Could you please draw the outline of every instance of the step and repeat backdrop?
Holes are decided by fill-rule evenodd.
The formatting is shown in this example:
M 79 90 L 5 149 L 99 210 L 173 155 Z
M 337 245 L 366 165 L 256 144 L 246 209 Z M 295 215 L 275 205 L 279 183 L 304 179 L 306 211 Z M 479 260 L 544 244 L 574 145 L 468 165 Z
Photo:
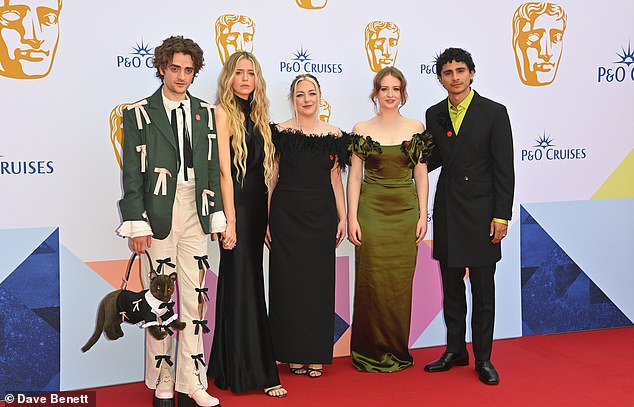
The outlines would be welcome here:
M 447 96 L 437 79 L 433 60 L 444 49 L 453 45 L 470 50 L 477 66 L 473 89 L 508 107 L 513 129 L 517 185 L 513 217 L 498 268 L 496 339 L 632 325 L 634 318 L 634 251 L 634 133 L 631 113 L 634 84 L 633 3 L 614 0 L 599 2 L 561 1 L 557 3 L 496 0 L 479 3 L 457 0 L 450 4 L 406 0 L 382 1 L 304 0 L 130 1 L 112 0 L 103 4 L 74 0 L 4 0 L 0 5 L 0 77 L 2 124 L 0 160 L 0 396 L 9 390 L 56 391 L 141 381 L 143 373 L 143 330 L 125 325 L 125 337 L 114 342 L 103 339 L 85 355 L 79 350 L 93 331 L 97 304 L 105 293 L 119 287 L 130 253 L 126 241 L 114 234 L 121 221 L 116 204 L 121 195 L 121 112 L 125 105 L 150 95 L 161 85 L 152 66 L 153 49 L 170 35 L 183 35 L 199 42 L 205 53 L 205 64 L 190 92 L 215 104 L 217 80 L 223 62 L 235 50 L 253 51 L 260 60 L 267 83 L 272 121 L 279 122 L 291 117 L 288 95 L 291 80 L 300 73 L 316 74 L 322 86 L 321 118 L 345 130 L 375 114 L 369 97 L 373 75 L 385 66 L 394 65 L 407 75 L 409 98 L 401 113 L 422 120 L 426 109 Z M 442 345 L 445 339 L 439 269 L 431 256 L 432 234 L 420 246 L 415 281 L 410 346 L 415 347 Z M 354 249 L 347 241 L 337 252 L 335 355 L 348 354 L 354 279 Z M 210 242 L 213 273 L 208 273 L 207 285 L 215 292 L 218 252 L 216 242 Z M 437 176 L 431 173 L 430 209 Z M 138 272 L 128 288 L 140 290 Z M 213 327 L 213 305 L 207 317 Z

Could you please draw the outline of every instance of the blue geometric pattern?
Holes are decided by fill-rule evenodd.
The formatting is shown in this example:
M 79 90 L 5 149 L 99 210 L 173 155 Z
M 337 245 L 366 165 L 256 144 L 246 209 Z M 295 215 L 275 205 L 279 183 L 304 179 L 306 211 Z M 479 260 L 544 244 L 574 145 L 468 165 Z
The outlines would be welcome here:
M 0 285 L 0 356 L 0 394 L 10 391 L 51 392 L 60 391 L 60 277 L 59 232 L 56 228 Z
M 349 326 L 336 312 L 334 315 L 334 342 L 332 343 L 336 343 L 345 332 L 348 328 Z
M 633 324 L 624 314 L 562 249 L 536 221 L 525 208 L 521 206 L 521 257 L 522 335 L 544 334 L 626 326 Z

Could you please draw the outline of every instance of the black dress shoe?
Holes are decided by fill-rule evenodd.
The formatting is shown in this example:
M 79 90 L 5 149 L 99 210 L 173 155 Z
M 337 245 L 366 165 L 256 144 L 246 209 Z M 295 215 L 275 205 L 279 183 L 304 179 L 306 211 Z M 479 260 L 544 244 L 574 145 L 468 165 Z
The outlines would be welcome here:
M 452 366 L 465 366 L 469 364 L 469 356 L 466 350 L 464 352 L 460 353 L 445 352 L 440 358 L 428 364 L 423 369 L 428 372 L 440 372 L 449 370 Z
M 154 395 L 153 400 L 153 407 L 175 407 L 174 398 L 166 399 L 160 399 L 155 396 L 157 395 Z
M 484 383 L 490 385 L 495 385 L 499 384 L 499 376 L 495 368 L 490 361 L 476 361 L 475 367 L 477 372 L 479 373 L 479 379 Z

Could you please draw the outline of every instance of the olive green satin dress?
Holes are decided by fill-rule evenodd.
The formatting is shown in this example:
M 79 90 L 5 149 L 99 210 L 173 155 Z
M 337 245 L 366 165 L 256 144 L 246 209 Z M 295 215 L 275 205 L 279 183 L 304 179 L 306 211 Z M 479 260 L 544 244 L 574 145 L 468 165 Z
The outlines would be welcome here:
M 362 234 L 362 245 L 355 248 L 355 290 L 351 345 L 352 364 L 361 371 L 376 372 L 390 372 L 402 370 L 413 365 L 413 358 L 408 349 L 412 296 L 412 287 L 417 255 L 416 236 L 416 227 L 419 216 L 417 193 L 412 178 L 413 174 L 409 157 L 404 151 L 405 142 L 401 145 L 380 145 L 369 140 L 375 148 L 359 148 L 358 142 L 351 150 L 365 162 L 365 172 L 360 194 L 357 215 Z

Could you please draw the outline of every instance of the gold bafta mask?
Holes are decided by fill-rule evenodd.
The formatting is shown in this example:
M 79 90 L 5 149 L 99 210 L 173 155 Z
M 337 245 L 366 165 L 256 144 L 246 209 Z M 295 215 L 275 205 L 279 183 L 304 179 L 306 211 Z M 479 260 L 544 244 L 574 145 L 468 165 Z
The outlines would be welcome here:
M 123 109 L 129 104 L 118 104 L 110 113 L 109 119 L 110 129 L 110 140 L 112 145 L 114 149 L 115 156 L 120 167 L 122 170 L 122 151 L 124 138 L 123 127 Z
M 540 2 L 528 2 L 521 5 L 515 12 L 513 19 L 513 45 L 518 73 L 522 83 L 531 86 L 541 86 L 548 85 L 553 82 L 556 76 L 563 50 L 563 39 L 568 17 L 562 7 L 554 3 Z
M 324 8 L 327 4 L 328 0 L 296 0 L 297 5 L 302 8 L 307 9 L 320 9 Z
M 35 79 L 45 77 L 50 73 L 55 56 L 59 38 L 59 16 L 62 6 L 62 0 L 1 0 L 0 5 L 0 75 L 11 78 L 20 79 Z
M 241 15 L 231 14 L 224 14 L 217 18 L 215 25 L 216 42 L 221 62 L 223 65 L 230 55 L 238 51 L 244 51 L 253 52 L 253 43 L 255 32 L 255 23 L 250 17 Z
M 383 67 L 392 66 L 395 64 L 398 52 L 398 44 L 400 37 L 400 30 L 398 26 L 392 22 L 378 21 L 373 21 L 368 24 L 365 29 L 365 48 L 368 61 L 370 67 L 373 72 L 379 72 Z
M 326 100 L 322 98 L 320 101 L 319 106 L 319 118 L 320 120 L 325 122 L 329 122 L 332 108 L 330 103 Z

